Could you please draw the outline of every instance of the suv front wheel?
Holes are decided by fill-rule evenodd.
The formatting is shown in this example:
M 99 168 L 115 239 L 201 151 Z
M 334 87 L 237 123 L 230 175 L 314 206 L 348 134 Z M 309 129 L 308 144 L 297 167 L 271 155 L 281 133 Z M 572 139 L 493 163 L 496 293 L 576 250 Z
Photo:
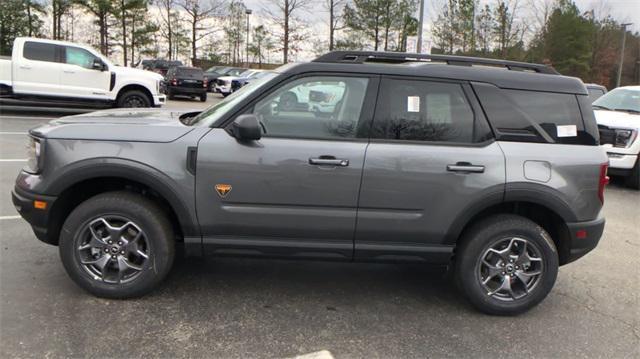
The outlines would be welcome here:
M 173 230 L 165 214 L 156 204 L 141 195 L 123 191 L 104 193 L 88 199 L 73 210 L 66 220 L 61 231 L 59 249 L 63 264 L 68 274 L 78 285 L 96 296 L 108 298 L 128 298 L 144 295 L 158 285 L 168 273 L 172 265 L 175 251 Z
M 526 218 L 514 215 L 496 215 L 482 220 L 471 227 L 463 236 L 461 245 L 456 254 L 455 277 L 458 287 L 475 307 L 488 314 L 501 315 L 512 315 L 521 313 L 535 306 L 546 297 L 554 285 L 557 275 L 559 263 L 556 247 L 547 232 L 540 226 Z

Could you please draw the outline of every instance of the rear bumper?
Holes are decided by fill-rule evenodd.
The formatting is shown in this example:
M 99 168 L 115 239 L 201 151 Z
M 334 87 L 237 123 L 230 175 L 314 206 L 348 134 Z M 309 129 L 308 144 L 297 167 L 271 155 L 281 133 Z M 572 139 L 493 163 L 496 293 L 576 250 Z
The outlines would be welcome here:
M 568 228 L 571 236 L 571 243 L 567 263 L 575 261 L 588 253 L 596 247 L 603 233 L 605 225 L 605 217 L 600 217 L 594 220 L 583 222 L 567 223 Z
M 48 228 L 50 213 L 56 198 L 57 197 L 37 194 L 27 191 L 16 186 L 12 192 L 12 201 L 17 211 L 31 226 L 37 238 L 42 241 L 49 244 L 57 244 L 57 238 L 51 238 L 48 232 Z M 34 207 L 34 202 L 35 200 L 46 202 L 46 209 L 38 209 Z

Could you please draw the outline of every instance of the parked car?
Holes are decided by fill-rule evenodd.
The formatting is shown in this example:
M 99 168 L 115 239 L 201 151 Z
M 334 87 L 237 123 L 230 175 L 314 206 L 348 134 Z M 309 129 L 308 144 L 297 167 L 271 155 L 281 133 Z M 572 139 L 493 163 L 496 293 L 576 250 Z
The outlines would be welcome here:
M 193 98 L 199 98 L 202 102 L 206 102 L 207 98 L 207 93 L 208 83 L 204 76 L 203 70 L 199 68 L 181 66 L 179 67 L 173 67 L 168 70 L 163 83 L 163 89 L 169 99 L 173 99 L 176 95 L 187 96 Z
M 58 245 L 62 262 L 70 277 L 85 290 L 100 297 L 125 298 L 143 295 L 158 285 L 170 271 L 178 244 L 190 255 L 253 255 L 357 261 L 412 261 L 449 266 L 462 293 L 474 306 L 489 314 L 518 314 L 540 303 L 553 288 L 559 267 L 580 258 L 596 247 L 605 226 L 602 214 L 608 157 L 598 143 L 598 132 L 585 86 L 579 79 L 563 76 L 543 65 L 455 56 L 347 51 L 329 53 L 309 63 L 290 64 L 268 74 L 202 112 L 136 111 L 109 111 L 66 117 L 30 131 L 28 166 L 19 173 L 12 196 L 14 205 L 43 242 Z M 316 116 L 307 105 L 284 110 L 280 104 L 286 94 L 321 82 L 323 91 L 340 97 L 329 116 Z
M 89 47 L 73 43 L 42 39 L 21 37 L 15 39 L 11 59 L 0 58 L 0 87 L 2 94 L 18 99 L 38 100 L 48 103 L 76 104 L 123 107 L 158 107 L 165 103 L 165 96 L 159 93 L 159 87 L 162 77 L 151 72 L 131 68 L 115 66 L 103 55 Z
M 638 135 L 640 131 L 640 86 L 628 86 L 614 89 L 594 102 L 593 108 L 600 132 L 600 140 L 608 155 L 611 175 L 624 176 L 627 186 L 636 189 L 640 189 L 640 139 Z
M 208 69 L 205 73 L 205 77 L 207 77 L 209 83 L 209 87 L 208 92 L 215 92 L 216 80 L 221 76 L 236 76 L 243 72 L 247 70 L 246 68 L 228 67 L 215 66 Z
M 163 76 L 166 76 L 167 71 L 173 67 L 185 66 L 182 62 L 178 60 L 167 60 L 157 59 L 147 62 L 148 70 L 155 72 Z
M 589 94 L 589 97 L 592 103 L 596 100 L 602 96 L 607 93 L 607 91 L 606 87 L 596 84 L 590 83 L 585 85 Z
M 266 74 L 265 71 L 256 69 L 249 69 L 235 76 L 231 76 L 229 75 L 218 77 L 216 81 L 215 92 L 221 93 L 224 97 L 238 90 L 243 86 L 253 80 L 258 79 Z

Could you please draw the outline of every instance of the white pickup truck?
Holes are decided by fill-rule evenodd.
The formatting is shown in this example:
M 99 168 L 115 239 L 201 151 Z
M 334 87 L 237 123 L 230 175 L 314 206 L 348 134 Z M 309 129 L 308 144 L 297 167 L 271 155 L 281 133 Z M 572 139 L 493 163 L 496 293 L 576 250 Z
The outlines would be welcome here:
M 22 37 L 15 39 L 11 58 L 0 58 L 0 94 L 2 98 L 13 98 L 21 100 L 32 100 L 56 103 L 67 103 L 122 107 L 158 107 L 166 103 L 166 96 L 159 92 L 160 83 L 162 76 L 153 72 L 113 65 L 104 55 L 89 47 L 73 43 L 43 39 Z

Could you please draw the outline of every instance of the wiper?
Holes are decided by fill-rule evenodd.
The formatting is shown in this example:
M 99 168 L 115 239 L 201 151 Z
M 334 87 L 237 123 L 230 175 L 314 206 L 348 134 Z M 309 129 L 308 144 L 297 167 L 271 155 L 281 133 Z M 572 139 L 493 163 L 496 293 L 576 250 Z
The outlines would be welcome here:
M 612 111 L 612 109 L 601 105 L 592 105 L 593 108 L 595 108 L 607 110 Z
M 614 111 L 619 111 L 631 113 L 637 114 L 635 113 L 640 113 L 640 111 L 632 109 L 620 108 L 615 108 Z

